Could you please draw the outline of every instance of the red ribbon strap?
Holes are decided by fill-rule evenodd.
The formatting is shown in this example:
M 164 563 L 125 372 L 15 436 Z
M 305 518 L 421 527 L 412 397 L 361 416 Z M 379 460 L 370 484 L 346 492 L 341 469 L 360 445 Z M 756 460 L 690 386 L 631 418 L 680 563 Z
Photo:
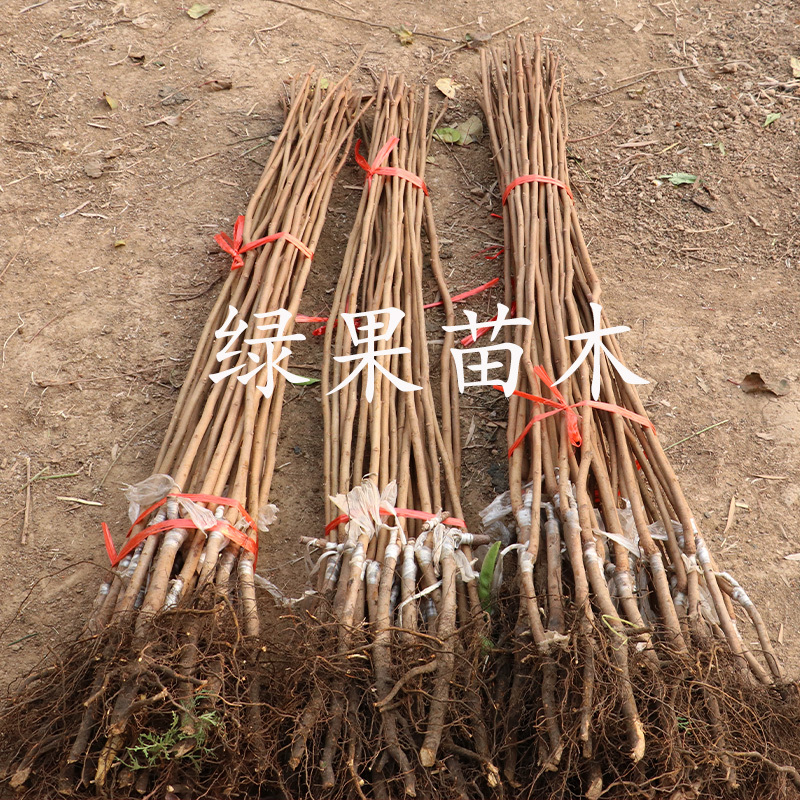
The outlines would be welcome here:
M 484 258 L 487 260 L 495 260 L 504 254 L 505 250 L 504 246 L 497 244 L 492 244 L 475 253 L 472 257 L 473 259 L 485 254 Z
M 484 291 L 489 288 L 495 285 L 499 282 L 500 278 L 496 277 L 485 284 L 451 297 L 451 303 L 459 302 Z M 423 305 L 423 309 L 428 309 L 443 305 L 443 300 Z
M 255 533 L 254 539 L 222 518 L 205 532 L 220 531 L 231 541 L 253 554 L 255 567 L 258 555 L 258 536 L 257 525 L 244 508 L 238 501 L 228 498 L 204 494 L 190 494 L 176 493 L 169 495 L 142 512 L 132 524 L 126 536 L 126 542 L 121 551 L 117 553 L 107 524 L 102 522 L 102 527 L 105 544 L 112 567 L 116 567 L 119 562 L 149 536 L 173 529 L 196 529 L 198 525 L 190 519 L 165 520 L 147 527 L 131 538 L 131 534 L 135 527 L 142 522 L 155 510 L 166 503 L 168 498 L 172 497 L 236 508 Z
M 390 510 L 382 508 L 380 510 L 381 514 L 392 515 L 399 517 L 423 520 L 426 521 L 433 518 L 436 515 L 429 513 L 411 509 L 397 508 Z M 346 514 L 342 514 L 326 525 L 325 530 L 326 535 L 339 526 L 349 521 L 350 517 Z M 467 526 L 464 520 L 457 518 L 450 517 L 443 520 L 442 524 L 454 527 L 459 527 L 465 530 Z
M 519 437 L 509 449 L 508 453 L 509 458 L 522 442 L 535 423 L 555 414 L 563 412 L 567 414 L 567 428 L 570 441 L 573 446 L 581 446 L 582 438 L 579 425 L 580 417 L 573 409 L 586 406 L 619 414 L 648 428 L 655 432 L 655 428 L 652 422 L 645 417 L 620 406 L 608 403 L 590 400 L 585 400 L 569 405 L 541 365 L 537 365 L 534 369 L 534 373 L 550 390 L 556 399 L 548 399 L 516 390 L 512 394 L 555 408 L 555 410 L 535 415 L 528 423 Z M 493 388 L 503 391 L 503 387 L 496 386 Z
M 323 322 L 327 323 L 329 319 L 328 317 L 314 317 L 297 314 L 295 320 L 299 323 L 310 323 Z M 326 324 L 316 328 L 312 332 L 312 336 L 320 336 L 324 335 L 326 328 Z M 355 319 L 354 324 L 357 330 L 360 326 L 360 322 Z M 334 320 L 333 326 L 334 328 L 338 325 L 338 320 Z
M 395 176 L 405 179 L 415 186 L 423 190 L 426 196 L 430 194 L 423 180 L 418 176 L 406 170 L 394 167 L 380 166 L 400 141 L 398 137 L 392 137 L 379 151 L 372 165 L 360 154 L 361 139 L 357 140 L 355 147 L 355 159 L 358 165 L 366 171 L 368 188 L 372 186 L 372 178 L 376 175 Z
M 221 249 L 231 255 L 233 259 L 231 270 L 243 267 L 244 263 L 242 254 L 262 245 L 281 239 L 285 239 L 294 246 L 308 259 L 313 259 L 314 253 L 295 236 L 287 232 L 278 232 L 243 245 L 243 232 L 245 217 L 241 214 L 235 222 L 233 240 L 223 231 L 213 237 Z
M 297 314 L 295 317 L 295 322 L 300 323 L 310 323 L 327 322 L 329 317 L 319 317 L 309 316 L 301 314 Z
M 527 183 L 533 182 L 550 184 L 564 189 L 574 204 L 574 197 L 568 185 L 560 180 L 546 176 L 534 174 L 529 174 L 518 177 L 507 186 L 502 197 L 502 204 L 505 205 L 510 192 L 518 186 Z
M 329 321 L 329 317 L 315 317 L 297 314 L 295 318 L 296 322 L 302 323 L 321 322 L 327 323 Z M 324 335 L 327 325 L 324 324 L 312 331 L 312 336 L 320 336 Z M 359 329 L 361 325 L 360 320 L 356 319 L 354 322 L 354 328 Z M 349 306 L 349 298 L 345 305 L 345 314 L 348 310 Z M 336 328 L 339 320 L 334 320 L 333 327 Z

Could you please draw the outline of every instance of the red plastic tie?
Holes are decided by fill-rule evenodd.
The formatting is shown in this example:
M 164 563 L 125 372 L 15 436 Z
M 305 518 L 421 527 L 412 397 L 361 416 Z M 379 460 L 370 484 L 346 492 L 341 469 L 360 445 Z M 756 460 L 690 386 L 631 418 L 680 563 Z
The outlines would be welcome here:
M 512 394 L 555 408 L 555 410 L 536 415 L 529 421 L 521 434 L 508 451 L 509 458 L 522 442 L 535 423 L 555 414 L 563 412 L 567 414 L 567 428 L 570 441 L 573 446 L 580 446 L 582 442 L 579 423 L 580 417 L 573 409 L 586 406 L 619 414 L 650 429 L 655 433 L 655 428 L 652 422 L 645 417 L 620 406 L 608 403 L 590 400 L 586 400 L 568 405 L 563 395 L 556 387 L 541 365 L 537 365 L 534 369 L 534 373 L 550 390 L 556 399 L 548 399 L 516 390 Z M 494 385 L 495 390 L 505 391 L 502 386 Z
M 320 317 L 308 316 L 301 314 L 297 314 L 295 317 L 295 323 L 308 323 L 327 322 L 329 317 Z
M 312 323 L 321 322 L 326 323 L 317 328 L 312 331 L 312 336 L 320 336 L 324 335 L 329 317 L 316 317 L 297 314 L 294 320 L 299 323 Z M 355 329 L 361 328 L 361 322 L 358 318 L 353 321 Z M 345 313 L 348 313 L 349 303 L 349 298 L 345 305 Z M 333 324 L 333 328 L 337 328 L 338 320 L 334 320 Z
M 503 194 L 502 199 L 503 206 L 506 203 L 508 196 L 513 189 L 523 184 L 535 182 L 554 185 L 565 190 L 574 204 L 574 197 L 568 185 L 558 179 L 546 176 L 534 174 L 529 174 L 518 177 L 507 186 Z
M 233 240 L 223 231 L 213 237 L 222 249 L 233 257 L 231 271 L 243 267 L 244 263 L 242 254 L 265 244 L 281 239 L 285 239 L 294 246 L 308 259 L 313 259 L 314 254 L 307 246 L 291 233 L 285 232 L 278 232 L 243 245 L 243 232 L 245 217 L 241 214 L 235 222 Z
M 330 317 L 321 317 L 309 316 L 301 314 L 297 314 L 294 320 L 298 323 L 316 323 L 320 322 L 327 323 Z M 324 334 L 326 329 L 326 323 L 312 330 L 312 336 L 320 336 Z M 337 321 L 334 321 L 334 327 L 336 327 Z M 356 328 L 358 328 L 358 324 L 356 324 Z
M 313 317 L 299 314 L 295 316 L 295 321 L 299 323 L 311 323 L 322 322 L 326 323 L 317 328 L 312 331 L 312 336 L 320 336 L 324 335 L 329 317 Z M 359 320 L 354 320 L 354 326 L 356 329 L 360 329 L 361 324 Z M 336 328 L 339 320 L 334 320 L 333 327 Z
M 368 188 L 372 186 L 372 179 L 375 175 L 396 176 L 404 179 L 423 190 L 426 196 L 430 194 L 423 180 L 418 176 L 406 170 L 394 167 L 382 166 L 381 165 L 400 141 L 398 137 L 392 137 L 379 151 L 372 165 L 360 153 L 361 139 L 357 140 L 355 147 L 355 159 L 358 165 L 366 171 Z
M 504 246 L 497 244 L 492 244 L 477 252 L 471 257 L 476 258 L 483 255 L 486 260 L 495 260 L 504 254 L 505 250 Z
M 126 543 L 118 554 L 107 523 L 102 523 L 102 527 L 105 544 L 112 567 L 116 567 L 119 562 L 147 538 L 155 534 L 174 529 L 197 529 L 197 524 L 190 519 L 183 518 L 163 521 L 147 527 L 131 538 L 131 534 L 136 526 L 142 522 L 155 510 L 164 504 L 171 497 L 232 507 L 238 510 L 255 534 L 254 539 L 241 531 L 226 520 L 222 519 L 204 532 L 220 531 L 231 541 L 254 555 L 254 568 L 258 557 L 258 534 L 257 525 L 244 508 L 238 501 L 229 498 L 203 494 L 194 494 L 172 493 L 142 512 L 133 523 L 126 535 Z
M 475 288 L 451 297 L 451 302 L 459 302 L 482 292 L 498 283 L 501 278 L 497 277 L 488 282 Z M 428 309 L 443 305 L 443 300 L 423 305 L 423 309 Z
M 389 510 L 381 508 L 380 513 L 387 516 L 393 515 L 397 517 L 416 519 L 426 521 L 433 518 L 436 515 L 429 513 L 411 509 L 397 508 Z M 325 530 L 326 535 L 339 526 L 349 521 L 350 517 L 346 514 L 342 514 L 326 525 Z M 454 527 L 459 527 L 466 530 L 466 525 L 465 521 L 459 518 L 448 517 L 442 521 L 442 524 Z

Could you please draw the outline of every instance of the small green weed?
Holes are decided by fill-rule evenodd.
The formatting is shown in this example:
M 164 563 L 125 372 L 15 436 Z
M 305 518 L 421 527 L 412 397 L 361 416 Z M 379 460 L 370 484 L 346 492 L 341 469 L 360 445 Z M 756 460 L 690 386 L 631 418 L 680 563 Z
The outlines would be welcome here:
M 126 749 L 125 756 L 120 758 L 121 762 L 130 769 L 135 770 L 150 768 L 168 761 L 179 759 L 185 759 L 198 768 L 203 757 L 212 755 L 214 751 L 205 744 L 210 731 L 221 723 L 220 715 L 216 711 L 208 710 L 196 716 L 195 712 L 196 704 L 202 697 L 202 693 L 190 701 L 187 708 L 192 717 L 194 731 L 190 732 L 183 731 L 178 713 L 172 711 L 172 721 L 170 726 L 164 733 L 142 732 L 139 736 L 137 742 Z

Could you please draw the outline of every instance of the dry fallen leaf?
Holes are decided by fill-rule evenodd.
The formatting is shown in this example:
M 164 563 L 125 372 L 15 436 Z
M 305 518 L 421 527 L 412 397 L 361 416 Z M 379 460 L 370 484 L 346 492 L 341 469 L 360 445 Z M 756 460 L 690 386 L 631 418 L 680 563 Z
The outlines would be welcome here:
M 800 78 L 800 58 L 792 56 L 790 59 L 790 64 L 793 76 L 796 78 Z
M 84 173 L 91 178 L 99 178 L 102 174 L 103 169 L 100 161 L 96 160 L 92 160 L 85 163 L 83 167 Z
M 436 88 L 443 94 L 450 99 L 455 98 L 456 92 L 458 89 L 462 88 L 461 84 L 456 83 L 452 78 L 442 78 L 436 81 Z
M 202 88 L 207 91 L 219 91 L 230 90 L 232 87 L 232 83 L 231 79 L 213 79 L 203 83 Z
M 176 744 L 170 751 L 170 756 L 175 759 L 181 759 L 194 749 L 197 743 L 193 738 L 187 738 Z
M 12 788 L 17 788 L 23 785 L 27 780 L 31 771 L 31 767 L 26 767 L 17 770 L 11 778 L 8 785 Z
M 463 138 L 460 144 L 465 145 L 480 139 L 483 134 L 483 127 L 482 120 L 476 115 L 470 116 L 470 118 L 456 126 L 462 132 Z
M 164 106 L 179 105 L 188 102 L 189 98 L 176 88 L 171 86 L 164 86 L 159 90 L 158 95 L 161 100 L 161 105 Z
M 800 553 L 795 553 L 784 556 L 785 561 L 786 560 L 795 561 L 800 561 Z
M 770 394 L 776 397 L 780 397 L 788 394 L 789 388 L 789 383 L 785 378 L 773 385 L 767 384 L 758 372 L 751 372 L 746 375 L 739 384 L 742 391 L 748 394 Z
M 148 127 L 160 124 L 165 124 L 172 127 L 177 126 L 180 122 L 182 118 L 182 114 L 177 114 L 170 116 L 166 116 L 150 122 L 144 124 L 145 127 Z
M 210 6 L 200 3 L 194 3 L 187 11 L 188 16 L 193 19 L 198 19 L 212 12 L 213 10 Z
M 467 33 L 465 36 L 465 42 L 468 48 L 474 49 L 488 45 L 492 38 L 491 34 L 487 32 L 481 32 L 479 31 L 474 33 Z
M 106 102 L 111 110 L 117 109 L 119 105 L 119 101 L 115 99 L 110 96 L 105 92 L 103 92 L 103 97 Z
M 391 31 L 396 35 L 399 42 L 402 46 L 409 46 L 413 44 L 413 33 L 403 25 L 396 28 L 392 28 Z

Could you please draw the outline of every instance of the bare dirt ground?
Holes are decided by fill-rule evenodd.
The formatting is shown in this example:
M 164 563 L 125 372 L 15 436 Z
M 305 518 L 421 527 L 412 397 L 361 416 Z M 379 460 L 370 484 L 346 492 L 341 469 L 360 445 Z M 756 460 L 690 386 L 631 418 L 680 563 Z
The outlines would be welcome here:
M 311 0 L 319 14 L 271 0 L 209 0 L 214 12 L 193 21 L 183 5 L 145 1 L 0 0 L 0 277 L 3 301 L 0 311 L 0 579 L 0 675 L 10 682 L 80 629 L 106 561 L 99 522 L 111 522 L 118 542 L 127 526 L 121 486 L 148 476 L 207 311 L 230 261 L 211 240 L 242 212 L 282 118 L 282 79 L 312 67 L 331 79 L 348 70 L 362 46 L 367 52 L 356 79 L 367 89 L 386 65 L 429 85 L 446 76 L 462 85 L 444 118 L 453 124 L 478 112 L 478 53 L 460 45 L 467 33 L 477 40 L 526 19 L 504 35 L 541 32 L 562 57 L 569 106 L 573 189 L 612 319 L 633 329 L 622 339 L 631 368 L 651 380 L 643 395 L 718 562 L 735 574 L 759 604 L 792 677 L 800 677 L 800 562 L 783 558 L 800 550 L 800 416 L 797 309 L 800 265 L 798 188 L 800 79 L 793 75 L 790 56 L 800 57 L 800 11 L 792 0 L 563 1 L 482 3 L 477 0 L 382 3 Z M 435 143 L 428 176 L 453 292 L 470 288 L 495 275 L 500 263 L 473 257 L 503 234 L 489 213 L 500 206 L 487 140 L 460 149 Z M 292 589 L 303 580 L 298 536 L 322 527 L 319 389 L 288 390 L 275 496 L 284 518 L 261 548 L 264 572 Z M 489 391 L 464 398 L 466 512 L 470 519 L 504 484 L 502 407 Z M 350 165 L 340 178 L 307 296 L 307 314 L 325 314 L 326 291 L 333 287 L 364 174 Z M 788 395 L 746 394 L 734 383 L 753 370 L 770 383 L 788 380 Z M 319 339 L 294 350 L 299 363 L 320 364 Z M 680 172 L 699 175 L 703 186 L 675 186 L 660 176 Z M 390 29 L 403 25 L 415 34 L 405 47 Z M 471 306 L 488 312 L 498 299 L 489 293 Z M 33 479 L 25 524 L 27 475 Z

